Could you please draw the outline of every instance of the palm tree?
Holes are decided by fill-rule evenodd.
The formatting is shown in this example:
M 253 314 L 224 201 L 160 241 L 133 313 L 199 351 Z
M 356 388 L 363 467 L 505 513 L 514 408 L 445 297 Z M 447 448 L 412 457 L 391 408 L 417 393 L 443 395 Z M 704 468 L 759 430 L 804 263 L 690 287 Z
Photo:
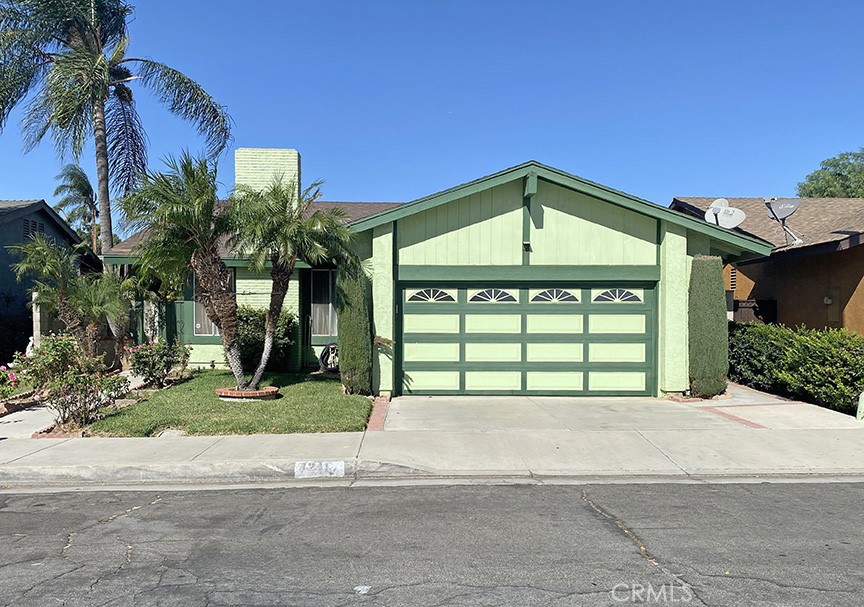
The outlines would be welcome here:
M 237 222 L 237 249 L 249 255 L 252 268 L 261 273 L 270 262 L 271 292 L 265 323 L 265 335 L 261 359 L 247 387 L 256 388 L 260 382 L 271 352 L 278 321 L 296 263 L 300 259 L 312 265 L 339 260 L 344 265 L 359 263 L 348 247 L 354 232 L 344 223 L 345 215 L 339 209 L 311 211 L 314 202 L 319 199 L 321 182 L 316 182 L 300 193 L 294 181 L 285 185 L 281 179 L 275 179 L 263 192 L 244 187 L 238 188 L 236 206 Z
M 222 258 L 221 249 L 233 246 L 235 227 L 234 207 L 221 204 L 217 198 L 216 163 L 203 159 L 196 159 L 185 152 L 179 159 L 170 158 L 166 161 L 167 171 L 162 173 L 146 173 L 133 191 L 122 199 L 121 205 L 130 227 L 146 231 L 146 237 L 139 249 L 140 265 L 178 287 L 177 281 L 194 274 L 194 300 L 203 305 L 209 318 L 219 329 L 227 360 L 238 386 L 246 386 L 240 355 L 236 296 L 232 288 L 230 272 Z
M 9 247 L 22 258 L 13 267 L 19 280 L 28 274 L 35 277 L 33 290 L 37 295 L 36 301 L 46 312 L 56 312 L 58 317 L 75 340 L 82 352 L 89 356 L 96 356 L 101 322 L 103 318 L 107 321 L 117 341 L 115 362 L 119 362 L 119 356 L 122 351 L 122 340 L 129 323 L 130 299 L 125 295 L 126 287 L 117 272 L 80 274 L 79 257 L 84 250 L 84 244 L 71 247 L 56 244 L 44 235 L 36 233 L 26 244 Z
M 75 164 L 67 164 L 55 178 L 62 183 L 55 189 L 54 196 L 63 196 L 54 206 L 55 210 L 63 212 L 67 222 L 74 226 L 81 232 L 89 233 L 92 251 L 99 253 L 97 239 L 99 214 L 92 185 L 87 175 L 81 167 Z
M 230 119 L 225 110 L 194 80 L 167 65 L 145 58 L 128 56 L 127 21 L 134 8 L 120 0 L 0 0 L 0 132 L 4 128 L 12 110 L 31 93 L 36 94 L 26 107 L 22 123 L 26 150 L 35 147 L 50 130 L 59 153 L 71 151 L 77 161 L 91 136 L 95 147 L 101 248 L 106 252 L 112 245 L 112 224 L 109 181 L 119 193 L 127 191 L 146 167 L 146 137 L 136 110 L 131 85 L 136 82 L 151 90 L 171 113 L 191 122 L 206 139 L 211 157 L 220 154 L 230 138 Z

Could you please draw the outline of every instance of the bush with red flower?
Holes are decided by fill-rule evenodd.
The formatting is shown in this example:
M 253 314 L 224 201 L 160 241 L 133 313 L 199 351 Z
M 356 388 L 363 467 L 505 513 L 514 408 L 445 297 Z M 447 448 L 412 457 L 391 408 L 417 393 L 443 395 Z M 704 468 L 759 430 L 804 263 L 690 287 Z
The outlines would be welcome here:
M 5 398 L 12 395 L 19 384 L 19 380 L 15 372 L 10 370 L 4 365 L 0 365 L 0 399 Z

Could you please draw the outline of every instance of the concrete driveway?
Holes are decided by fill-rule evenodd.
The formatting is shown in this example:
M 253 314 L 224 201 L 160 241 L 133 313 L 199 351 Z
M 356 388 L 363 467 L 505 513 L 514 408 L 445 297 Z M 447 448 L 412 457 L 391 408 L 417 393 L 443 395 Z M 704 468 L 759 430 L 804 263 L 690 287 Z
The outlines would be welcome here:
M 730 385 L 728 395 L 720 399 L 707 401 L 681 402 L 646 397 L 614 398 L 607 397 L 469 396 L 409 396 L 396 398 L 390 404 L 384 426 L 385 431 L 507 432 L 530 431 L 641 431 L 755 429 L 821 429 L 864 428 L 862 424 L 853 417 L 810 404 L 783 399 L 738 385 Z

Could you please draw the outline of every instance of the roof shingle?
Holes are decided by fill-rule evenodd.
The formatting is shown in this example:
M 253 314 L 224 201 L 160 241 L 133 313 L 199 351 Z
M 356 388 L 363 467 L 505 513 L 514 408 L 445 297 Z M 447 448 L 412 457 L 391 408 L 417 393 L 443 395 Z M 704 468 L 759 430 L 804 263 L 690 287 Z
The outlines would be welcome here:
M 864 232 L 864 198 L 802 198 L 796 199 L 782 198 L 778 200 L 798 200 L 800 204 L 799 209 L 785 221 L 787 226 L 804 241 L 802 245 L 792 245 L 793 239 L 784 232 L 780 224 L 771 217 L 762 198 L 739 198 L 727 198 L 731 207 L 739 208 L 745 212 L 746 218 L 738 230 L 763 239 L 775 245 L 777 251 L 804 248 L 814 245 L 851 240 L 850 245 L 857 245 Z M 701 217 L 716 197 L 675 197 L 670 208 Z

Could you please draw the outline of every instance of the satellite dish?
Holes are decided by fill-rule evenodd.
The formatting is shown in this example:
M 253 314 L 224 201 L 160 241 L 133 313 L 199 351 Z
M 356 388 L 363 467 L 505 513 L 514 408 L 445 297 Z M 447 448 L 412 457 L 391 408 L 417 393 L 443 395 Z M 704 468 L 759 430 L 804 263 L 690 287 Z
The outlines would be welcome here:
M 740 225 L 746 217 L 744 211 L 729 206 L 728 200 L 724 198 L 719 198 L 714 200 L 705 213 L 704 217 L 706 222 L 728 229 L 734 228 Z
M 784 200 L 773 200 L 770 204 L 771 211 L 776 219 L 783 220 L 792 215 L 800 206 L 800 201 L 796 199 L 788 199 Z

